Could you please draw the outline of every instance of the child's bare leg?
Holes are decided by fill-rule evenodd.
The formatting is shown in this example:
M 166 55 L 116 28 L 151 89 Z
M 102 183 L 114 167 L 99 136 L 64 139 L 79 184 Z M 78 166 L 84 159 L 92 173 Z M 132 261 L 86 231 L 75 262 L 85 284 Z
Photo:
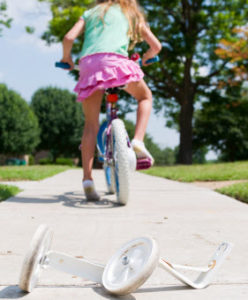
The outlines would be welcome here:
M 85 118 L 85 122 L 82 139 L 82 164 L 84 175 L 83 180 L 92 180 L 92 171 L 96 141 L 98 131 L 99 127 L 99 116 L 103 94 L 103 91 L 97 91 L 89 97 L 83 101 L 82 105 Z
M 137 100 L 138 102 L 137 116 L 135 132 L 134 139 L 138 140 L 143 141 L 146 130 L 151 112 L 152 108 L 152 94 L 149 88 L 145 82 L 146 81 L 142 80 L 138 82 L 133 82 L 129 84 L 125 90 Z

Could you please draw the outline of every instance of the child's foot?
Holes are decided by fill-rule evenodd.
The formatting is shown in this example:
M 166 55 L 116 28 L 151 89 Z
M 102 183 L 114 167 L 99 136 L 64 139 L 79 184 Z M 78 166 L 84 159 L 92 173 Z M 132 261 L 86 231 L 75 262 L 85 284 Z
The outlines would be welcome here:
M 83 181 L 83 186 L 85 194 L 87 201 L 99 201 L 100 199 L 100 197 L 96 191 L 94 186 L 94 182 L 91 180 L 87 180 Z
M 151 160 L 152 166 L 154 163 L 154 159 L 150 153 L 146 148 L 143 142 L 139 140 L 133 139 L 131 143 L 132 146 L 134 151 L 135 151 L 137 158 L 148 158 Z

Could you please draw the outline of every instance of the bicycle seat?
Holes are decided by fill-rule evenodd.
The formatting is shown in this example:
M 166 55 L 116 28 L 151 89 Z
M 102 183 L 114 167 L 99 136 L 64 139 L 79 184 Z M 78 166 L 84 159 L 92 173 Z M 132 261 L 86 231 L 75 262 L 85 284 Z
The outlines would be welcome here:
M 121 86 L 115 87 L 114 87 L 106 89 L 105 92 L 108 94 L 116 94 L 121 90 L 125 89 L 126 87 L 126 85 Z

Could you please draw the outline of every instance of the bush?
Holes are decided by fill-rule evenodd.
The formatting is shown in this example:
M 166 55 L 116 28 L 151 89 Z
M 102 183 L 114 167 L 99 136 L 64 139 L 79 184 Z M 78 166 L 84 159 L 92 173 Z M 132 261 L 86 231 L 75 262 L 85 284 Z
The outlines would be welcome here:
M 50 150 L 55 163 L 57 157 L 63 156 L 68 157 L 81 155 L 78 149 L 78 146 L 81 142 L 82 129 L 83 125 L 83 116 L 80 103 L 76 103 L 76 99 L 75 95 L 66 90 L 64 90 L 57 88 L 50 87 L 46 88 L 42 88 L 35 92 L 32 98 L 31 106 L 38 118 L 41 131 L 40 138 L 40 143 L 38 146 L 38 150 Z
M 69 158 L 57 158 L 56 160 L 56 164 L 59 165 L 61 165 L 74 166 L 74 162 L 73 159 Z
M 29 153 L 31 153 L 39 142 L 39 132 L 38 121 L 36 117 L 24 99 L 22 99 L 20 95 L 13 91 L 8 89 L 6 85 L 0 83 L 0 153 L 9 155 L 17 156 Z
M 39 162 L 40 165 L 49 165 L 53 164 L 53 162 L 51 158 L 42 158 L 44 159 L 40 159 Z
M 35 160 L 33 155 L 29 155 L 29 165 L 34 165 L 35 164 Z

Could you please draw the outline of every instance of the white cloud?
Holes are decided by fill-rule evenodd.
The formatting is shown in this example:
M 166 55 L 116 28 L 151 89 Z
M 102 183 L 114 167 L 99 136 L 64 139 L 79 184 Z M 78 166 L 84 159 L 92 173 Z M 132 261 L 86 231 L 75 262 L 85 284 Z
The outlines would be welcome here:
M 0 81 L 2 81 L 4 77 L 4 75 L 1 71 L 0 73 Z
M 7 5 L 7 12 L 9 17 L 13 18 L 13 26 L 16 26 L 24 28 L 26 26 L 34 26 L 37 32 L 39 33 L 43 32 L 46 28 L 47 24 L 51 17 L 51 14 L 48 3 L 39 2 L 36 0 L 27 0 L 23 1 L 17 0 L 8 0 Z
M 26 33 L 22 34 L 15 39 L 9 39 L 9 42 L 13 44 L 14 45 L 20 46 L 23 45 L 27 46 L 34 47 L 38 48 L 41 52 L 46 53 L 57 52 L 61 50 L 61 44 L 53 44 L 49 46 L 47 45 L 45 41 L 44 41 L 38 36 L 34 34 L 24 34 Z
M 25 45 L 34 47 L 38 48 L 41 52 L 46 53 L 56 52 L 61 49 L 61 45 L 55 44 L 48 46 L 45 41 L 41 40 L 42 33 L 46 30 L 48 22 L 51 18 L 51 14 L 49 6 L 47 3 L 41 3 L 36 0 L 27 0 L 23 1 L 17 0 L 8 0 L 7 4 L 8 8 L 8 12 L 9 17 L 13 18 L 13 21 L 11 29 L 11 34 L 5 37 L 10 43 L 17 46 L 20 45 Z M 30 26 L 35 28 L 35 33 L 31 34 L 26 33 L 25 28 L 26 26 Z

